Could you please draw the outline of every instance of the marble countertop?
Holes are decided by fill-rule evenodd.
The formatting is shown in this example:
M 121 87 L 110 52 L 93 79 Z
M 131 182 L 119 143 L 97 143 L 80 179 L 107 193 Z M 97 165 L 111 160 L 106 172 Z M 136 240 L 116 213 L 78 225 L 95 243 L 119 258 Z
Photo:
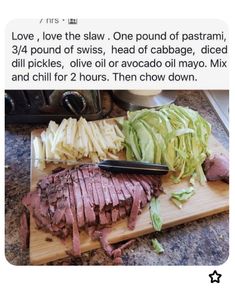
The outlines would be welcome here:
M 228 213 L 223 213 L 205 218 L 189 223 L 181 225 L 137 238 L 132 246 L 124 251 L 123 260 L 125 265 L 218 265 L 225 262 L 229 254 L 229 226 Z M 19 221 L 23 208 L 21 204 L 22 197 L 29 191 L 30 185 L 30 132 L 34 129 L 43 127 L 41 124 L 27 125 L 12 124 L 6 125 L 5 138 L 5 162 L 6 166 L 5 171 L 5 252 L 6 258 L 11 264 L 18 265 L 26 265 L 30 264 L 28 250 L 22 252 L 19 241 Z M 176 104 L 190 107 L 196 110 L 212 124 L 212 131 L 214 136 L 228 149 L 229 139 L 222 125 L 210 104 L 202 92 L 198 91 L 178 91 L 177 94 Z M 111 265 L 112 261 L 106 255 L 102 249 L 98 249 L 85 253 L 79 258 L 67 258 L 56 262 L 48 263 L 54 265 Z M 165 253 L 158 255 L 152 250 L 151 241 L 155 236 L 164 247 Z M 115 105 L 110 115 L 112 117 L 123 115 L 126 113 Z

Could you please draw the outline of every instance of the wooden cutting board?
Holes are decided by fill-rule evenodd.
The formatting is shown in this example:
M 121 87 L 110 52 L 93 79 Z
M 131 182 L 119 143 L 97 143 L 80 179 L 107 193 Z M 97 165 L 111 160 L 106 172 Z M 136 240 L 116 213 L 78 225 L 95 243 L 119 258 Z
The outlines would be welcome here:
M 228 210 L 229 206 L 229 188 L 228 184 L 219 181 L 215 182 L 210 182 L 203 186 L 196 184 L 196 192 L 180 210 L 169 200 L 171 192 L 176 191 L 189 186 L 187 179 L 178 184 L 173 184 L 170 179 L 170 175 L 163 176 L 163 187 L 166 193 L 160 196 L 161 208 L 161 215 L 163 219 L 163 229 L 211 215 Z M 72 246 L 72 242 L 71 238 L 67 238 L 67 240 L 63 241 L 56 237 L 37 229 L 34 222 L 33 218 L 30 219 L 30 259 L 32 264 L 42 264 L 63 258 L 67 256 L 66 251 L 71 250 Z M 125 219 L 118 222 L 113 225 L 108 237 L 109 243 L 115 243 L 137 237 L 154 231 L 150 219 L 148 205 L 138 217 L 135 230 L 132 231 L 127 228 L 127 220 Z M 50 173 L 56 166 L 52 164 L 48 165 L 46 169 L 42 171 L 35 168 L 32 159 L 31 164 L 31 191 L 35 188 L 36 184 L 40 178 Z M 99 242 L 92 241 L 84 231 L 80 233 L 81 243 L 81 251 L 85 252 L 90 250 L 100 248 Z M 229 155 L 223 147 L 214 137 L 210 137 L 209 146 L 213 153 L 223 153 Z M 35 136 L 39 136 L 42 130 L 33 130 L 31 136 L 31 142 Z M 118 158 L 123 159 L 125 155 L 123 151 Z M 31 155 L 33 160 L 34 155 L 31 143 Z M 109 122 L 115 122 L 115 119 L 110 119 Z

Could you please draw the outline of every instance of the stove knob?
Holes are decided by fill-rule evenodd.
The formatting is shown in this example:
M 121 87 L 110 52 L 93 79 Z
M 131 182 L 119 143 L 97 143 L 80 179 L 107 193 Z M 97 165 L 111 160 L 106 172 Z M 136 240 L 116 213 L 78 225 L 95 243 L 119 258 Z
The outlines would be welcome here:
M 79 92 L 75 91 L 68 91 L 62 94 L 62 104 L 68 112 L 72 113 L 76 116 L 79 117 L 86 107 L 86 101 L 85 99 Z
M 5 114 L 7 114 L 7 115 L 11 113 L 15 110 L 15 105 L 13 99 L 7 94 L 5 94 Z

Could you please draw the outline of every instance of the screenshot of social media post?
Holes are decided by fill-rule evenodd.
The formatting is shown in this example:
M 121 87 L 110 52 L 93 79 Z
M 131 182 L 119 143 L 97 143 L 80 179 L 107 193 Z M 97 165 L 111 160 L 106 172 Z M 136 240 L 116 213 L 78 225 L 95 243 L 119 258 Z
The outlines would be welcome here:
M 5 33 L 5 258 L 11 265 L 78 266 L 212 266 L 206 274 L 207 282 L 219 282 L 221 275 L 217 270 L 229 258 L 229 48 L 229 32 L 226 23 L 221 20 L 208 19 L 65 19 L 15 19 L 7 24 Z

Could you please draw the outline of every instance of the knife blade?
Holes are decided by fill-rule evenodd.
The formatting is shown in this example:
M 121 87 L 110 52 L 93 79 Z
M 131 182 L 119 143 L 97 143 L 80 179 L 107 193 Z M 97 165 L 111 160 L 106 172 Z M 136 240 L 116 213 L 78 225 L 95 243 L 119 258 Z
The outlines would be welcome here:
M 104 170 L 112 172 L 129 173 L 141 174 L 150 175 L 164 175 L 168 173 L 169 169 L 167 165 L 159 164 L 155 163 L 155 164 L 151 163 L 141 162 L 136 161 L 116 160 L 105 160 L 95 164 L 96 165 L 100 168 Z M 66 163 L 74 164 L 83 165 L 91 164 L 94 165 L 94 163 L 87 163 L 79 161 L 73 160 L 68 160 L 46 159 L 42 159 L 45 161 L 51 162 Z M 33 160 L 41 160 L 36 158 Z
M 167 165 L 157 164 L 142 162 L 133 161 L 119 160 L 105 160 L 97 164 L 100 168 L 109 171 L 113 172 L 132 173 L 138 174 L 155 175 L 164 175 L 168 173 L 169 169 Z

